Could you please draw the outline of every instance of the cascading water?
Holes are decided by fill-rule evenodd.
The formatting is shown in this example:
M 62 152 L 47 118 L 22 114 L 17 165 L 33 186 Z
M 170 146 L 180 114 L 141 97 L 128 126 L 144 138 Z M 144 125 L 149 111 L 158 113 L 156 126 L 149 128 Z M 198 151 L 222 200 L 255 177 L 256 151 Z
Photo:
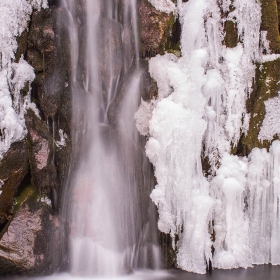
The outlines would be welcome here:
M 181 47 L 181 57 L 172 54 L 158 55 L 149 60 L 149 72 L 158 84 L 158 99 L 143 103 L 136 115 L 138 130 L 149 138 L 145 151 L 154 165 L 158 184 L 150 196 L 159 209 L 159 229 L 173 238 L 173 247 L 177 252 L 177 266 L 185 270 L 205 274 L 207 265 L 211 263 L 213 268 L 229 269 L 241 267 L 251 267 L 256 264 L 280 265 L 280 140 L 274 141 L 268 150 L 255 148 L 246 156 L 231 155 L 231 146 L 237 146 L 242 133 L 246 134 L 250 117 L 245 108 L 246 100 L 252 89 L 256 64 L 260 64 L 259 71 L 263 68 L 262 63 L 279 59 L 280 55 L 265 55 L 270 53 L 266 30 L 259 32 L 261 21 L 261 2 L 257 0 L 178 0 L 176 4 L 169 0 L 148 0 L 151 4 L 161 11 L 178 15 L 182 26 Z M 136 8 L 137 0 L 63 0 L 62 5 L 68 16 L 72 65 L 69 85 L 73 93 L 73 152 L 65 208 L 69 230 L 71 272 L 73 276 L 116 275 L 128 273 L 136 268 L 159 267 L 159 253 L 154 234 L 155 217 L 148 198 L 153 182 L 151 167 L 143 151 L 143 140 L 135 131 L 134 117 L 141 89 L 141 71 L 138 61 L 138 44 Z M 34 8 L 46 7 L 47 1 L 34 0 L 26 2 L 17 1 L 14 6 L 7 0 L 4 5 L 14 18 L 19 17 L 12 33 L 2 34 L 5 39 L 2 48 L 7 50 L 1 54 L 1 84 L 4 103 L 2 124 L 6 122 L 6 117 L 15 117 L 6 131 L 11 133 L 3 136 L 7 143 L 2 144 L 2 151 L 6 151 L 11 143 L 24 137 L 23 115 L 25 107 L 37 111 L 28 94 L 22 107 L 19 103 L 19 93 L 26 82 L 30 83 L 34 78 L 33 70 L 22 58 L 16 63 L 10 63 L 14 50 L 10 35 L 14 38 L 26 28 L 29 16 Z M 265 102 L 266 114 L 258 136 L 260 140 L 272 140 L 279 131 L 278 124 L 279 96 Z M 237 41 L 235 46 L 225 46 L 224 21 L 230 21 L 236 29 Z M 207 177 L 202 168 L 201 155 L 208 157 L 210 165 Z M 15 24 L 3 17 L 7 30 Z M 13 100 L 11 100 L 8 85 L 13 89 Z M 49 278 L 58 279 L 65 278 L 63 274 Z M 270 84 L 271 78 L 266 75 L 265 84 Z
M 151 233 L 152 224 L 148 224 L 149 193 L 153 179 L 150 165 L 144 154 L 141 138 L 135 128 L 134 114 L 137 109 L 141 84 L 141 71 L 138 64 L 138 45 L 136 0 L 115 1 L 111 0 L 80 1 L 70 0 L 64 0 L 63 5 L 68 13 L 71 44 L 72 70 L 71 86 L 73 94 L 73 156 L 76 160 L 72 165 L 70 179 L 70 200 L 68 206 L 70 214 L 69 222 L 70 242 L 71 273 L 77 275 L 116 275 L 129 272 L 138 267 L 159 267 L 159 255 L 155 237 Z

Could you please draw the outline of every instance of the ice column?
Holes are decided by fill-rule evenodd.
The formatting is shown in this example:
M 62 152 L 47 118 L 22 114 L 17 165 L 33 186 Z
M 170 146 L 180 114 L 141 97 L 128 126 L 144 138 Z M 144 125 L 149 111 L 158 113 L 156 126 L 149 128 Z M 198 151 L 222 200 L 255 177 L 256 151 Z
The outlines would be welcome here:
M 138 114 L 140 131 L 150 135 L 146 148 L 146 152 L 150 160 L 155 165 L 155 173 L 158 183 L 150 198 L 158 205 L 159 217 L 158 225 L 160 230 L 171 235 L 175 241 L 175 235 L 179 235 L 177 262 L 179 268 L 198 273 L 205 273 L 206 269 L 205 262 L 211 260 L 211 242 L 208 228 L 211 218 L 211 212 L 214 201 L 209 195 L 209 184 L 202 174 L 201 159 L 202 140 L 208 123 L 203 119 L 204 113 L 205 99 L 202 92 L 202 88 L 206 81 L 205 69 L 208 58 L 208 51 L 204 48 L 205 38 L 204 18 L 207 11 L 208 1 L 204 0 L 191 0 L 187 3 L 180 3 L 179 11 L 183 25 L 182 44 L 182 57 L 178 59 L 175 55 L 167 54 L 150 59 L 149 70 L 151 75 L 157 82 L 159 90 L 159 98 L 151 104 L 153 108 L 147 131 L 145 122 L 149 122 L 141 115 L 151 109 L 144 102 Z
M 246 198 L 247 192 L 246 185 L 247 165 L 246 158 L 244 159 L 225 153 L 221 161 L 221 165 L 217 172 L 217 176 L 212 179 L 211 186 L 211 194 L 216 200 L 213 217 L 214 222 L 215 240 L 214 245 L 215 251 L 213 259 L 213 266 L 217 268 L 229 269 L 241 267 L 247 267 L 251 266 L 251 251 L 249 247 L 249 218 L 246 209 Z

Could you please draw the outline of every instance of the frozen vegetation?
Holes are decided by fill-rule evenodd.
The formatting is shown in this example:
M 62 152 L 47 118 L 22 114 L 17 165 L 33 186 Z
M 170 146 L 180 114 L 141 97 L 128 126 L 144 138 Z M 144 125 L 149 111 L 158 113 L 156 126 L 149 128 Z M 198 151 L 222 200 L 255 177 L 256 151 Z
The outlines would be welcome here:
M 270 54 L 269 42 L 266 38 L 266 32 L 260 32 L 261 16 L 260 2 L 255 0 L 222 0 L 190 0 L 186 2 L 178 1 L 176 9 L 170 9 L 170 1 L 149 1 L 159 10 L 169 12 L 173 10 L 178 13 L 182 28 L 181 43 L 181 58 L 170 54 L 158 55 L 149 60 L 149 72 L 158 85 L 158 98 L 148 103 L 143 101 L 136 115 L 136 124 L 140 133 L 147 136 L 146 154 L 155 167 L 155 175 L 158 183 L 150 196 L 158 208 L 159 216 L 158 228 L 165 233 L 170 233 L 173 239 L 173 247 L 177 249 L 177 266 L 185 270 L 200 273 L 206 273 L 206 263 L 212 262 L 213 267 L 225 269 L 244 267 L 265 263 L 280 264 L 280 221 L 279 217 L 280 183 L 279 165 L 280 141 L 274 141 L 269 151 L 255 148 L 248 157 L 238 157 L 230 154 L 232 146 L 237 146 L 242 133 L 246 134 L 249 126 L 250 116 L 246 111 L 246 100 L 251 93 L 256 64 L 277 59 L 278 55 Z M 258 138 L 272 140 L 275 134 L 280 133 L 279 120 L 279 96 L 265 102 L 267 112 Z M 222 27 L 226 20 L 235 22 L 239 41 L 235 47 L 227 48 L 223 43 L 225 34 Z M 203 174 L 200 156 L 208 157 L 211 166 L 210 177 Z M 221 9 L 227 17 L 221 19 Z M 215 241 L 211 240 L 211 233 L 215 233 Z M 211 248 L 212 244 L 216 250 L 212 256 Z M 176 234 L 180 240 L 175 244 Z
M 29 94 L 23 98 L 20 94 L 20 92 L 26 85 L 31 83 L 35 77 L 33 68 L 22 58 L 17 62 L 15 60 L 15 53 L 17 49 L 17 42 L 16 37 L 21 35 L 23 31 L 27 28 L 28 22 L 33 9 L 47 8 L 47 0 L 33 0 L 29 1 L 25 0 L 1 0 L 0 5 L 1 16 L 0 17 L 0 129 L 1 133 L 0 140 L 0 158 L 9 148 L 11 144 L 24 138 L 27 132 L 25 126 L 24 113 L 27 107 L 34 109 L 34 104 L 31 103 Z

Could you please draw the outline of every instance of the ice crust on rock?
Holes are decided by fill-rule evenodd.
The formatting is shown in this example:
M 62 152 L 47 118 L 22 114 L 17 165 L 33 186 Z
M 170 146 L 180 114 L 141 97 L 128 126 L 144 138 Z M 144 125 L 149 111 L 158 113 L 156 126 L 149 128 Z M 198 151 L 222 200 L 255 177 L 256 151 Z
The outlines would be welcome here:
M 280 135 L 280 121 L 279 123 L 280 115 L 280 98 L 279 96 L 277 97 L 271 98 L 264 102 L 265 104 L 266 113 L 258 136 L 259 140 L 264 141 L 262 140 L 267 140 L 271 141 L 273 138 L 273 136 L 277 134 Z
M 176 5 L 170 0 L 149 0 L 150 3 L 158 10 L 162 12 L 168 13 L 175 12 L 176 10 Z
M 66 139 L 68 138 L 66 133 L 63 133 L 65 132 L 61 129 L 59 129 L 59 134 L 60 140 L 59 140 L 55 142 L 57 147 L 60 148 L 64 147 L 66 144 Z
M 26 134 L 26 130 L 24 118 L 24 112 L 27 107 L 34 107 L 30 100 L 30 95 L 28 94 L 24 97 L 21 96 L 20 92 L 27 84 L 31 84 L 35 77 L 33 68 L 22 58 L 17 62 L 15 62 L 15 53 L 17 49 L 17 43 L 16 38 L 21 35 L 26 28 L 32 12 L 35 9 L 47 8 L 47 0 L 32 0 L 34 1 L 18 0 L 13 1 L 7 0 L 1 0 L 0 5 L 1 14 L 0 17 L 0 97 L 0 128 L 1 132 L 0 145 L 0 158 L 9 148 L 11 144 L 24 138 Z
M 149 72 L 158 85 L 158 98 L 149 103 L 143 101 L 136 115 L 137 129 L 144 135 L 148 136 L 146 154 L 154 166 L 157 185 L 151 194 L 151 198 L 158 208 L 159 216 L 158 226 L 161 231 L 170 234 L 173 238 L 173 246 L 177 245 L 177 267 L 197 273 L 206 273 L 206 263 L 211 260 L 213 267 L 227 269 L 242 267 L 250 267 L 254 264 L 266 263 L 279 264 L 280 246 L 279 206 L 280 182 L 278 161 L 280 149 L 280 142 L 275 140 L 269 152 L 255 148 L 247 159 L 230 155 L 231 147 L 237 146 L 242 133 L 246 134 L 249 124 L 250 116 L 246 111 L 246 99 L 250 94 L 255 73 L 256 63 L 275 59 L 279 56 L 270 54 L 269 45 L 264 32 L 260 32 L 261 14 L 261 2 L 254 0 L 225 0 L 221 1 L 211 0 L 190 0 L 186 2 L 177 0 L 177 9 L 182 27 L 181 48 L 182 56 L 178 58 L 172 54 L 158 55 L 149 60 Z M 266 107 L 273 106 L 273 113 L 268 112 L 259 137 L 271 137 L 278 132 L 278 126 L 265 121 L 273 119 L 269 114 L 278 114 L 278 97 L 266 102 Z M 239 40 L 235 48 L 228 48 L 223 44 L 224 36 L 223 25 L 228 19 L 236 23 Z M 201 155 L 208 157 L 211 167 L 212 175 L 206 178 L 202 173 Z M 211 242 L 210 233 L 215 233 L 215 241 Z M 228 15 L 221 19 L 221 10 Z M 175 245 L 175 235 L 179 236 L 179 241 Z M 215 251 L 212 257 L 211 248 L 213 244 Z

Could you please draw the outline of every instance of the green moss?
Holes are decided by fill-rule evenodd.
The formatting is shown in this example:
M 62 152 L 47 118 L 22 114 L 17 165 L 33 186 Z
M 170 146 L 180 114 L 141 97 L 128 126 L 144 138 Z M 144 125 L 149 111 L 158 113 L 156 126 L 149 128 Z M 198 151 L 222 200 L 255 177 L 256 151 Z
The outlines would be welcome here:
M 180 34 L 178 39 L 178 33 L 180 33 L 182 31 L 177 29 L 179 28 L 176 19 L 177 19 L 175 15 L 171 15 L 170 18 L 170 20 L 166 23 L 166 27 L 164 33 L 161 46 L 160 53 L 162 55 L 166 52 L 172 53 L 177 51 L 177 53 L 180 52 Z
M 173 249 L 172 244 L 172 239 L 170 235 L 171 234 L 166 234 L 162 232 L 160 234 L 160 245 L 162 252 L 162 263 L 164 267 L 164 268 L 168 269 L 173 268 L 176 266 L 176 250 Z M 178 240 L 178 236 L 176 236 L 176 238 L 175 242 L 179 241 Z
M 15 198 L 14 205 L 14 212 L 17 212 L 19 208 L 23 203 L 28 202 L 34 201 L 37 200 L 37 194 L 35 189 L 33 185 L 31 184 L 30 184 L 23 190 L 17 198 Z
M 181 54 L 180 50 L 174 49 L 167 49 L 166 51 L 167 53 L 171 53 L 178 57 L 182 56 L 181 55 Z
M 33 205 L 37 200 L 37 195 L 34 187 L 32 186 L 34 185 L 28 185 L 28 186 L 24 188 L 24 189 L 20 194 L 19 196 L 14 199 L 13 212 L 13 216 L 16 214 L 20 207 L 23 203 L 28 203 L 30 206 L 31 202 Z M 0 233 L 0 239 L 7 230 L 9 226 L 11 221 L 12 221 L 13 217 L 12 217 L 1 230 Z
M 226 21 L 224 26 L 225 32 L 224 44 L 229 48 L 233 48 L 237 46 L 238 40 L 238 30 L 236 25 L 237 24 L 232 21 Z
M 261 30 L 266 31 L 267 31 L 267 38 L 270 42 L 270 50 L 274 53 L 279 53 L 280 51 L 280 41 L 279 30 L 278 11 L 277 0 L 260 0 L 261 4 L 262 12 L 262 17 Z
M 278 30 L 280 30 L 280 0 L 277 0 L 277 4 L 278 16 Z
M 256 80 L 253 91 L 250 97 L 247 102 L 247 109 L 251 116 L 248 133 L 242 140 L 242 144 L 246 147 L 244 147 L 248 155 L 254 147 L 262 148 L 266 148 L 268 149 L 271 143 L 270 141 L 266 141 L 260 142 L 258 139 L 259 132 L 265 116 L 265 106 L 264 102 L 270 98 L 278 96 L 278 91 L 280 91 L 280 85 L 279 81 L 280 73 L 280 59 L 264 63 L 257 68 L 256 73 Z

